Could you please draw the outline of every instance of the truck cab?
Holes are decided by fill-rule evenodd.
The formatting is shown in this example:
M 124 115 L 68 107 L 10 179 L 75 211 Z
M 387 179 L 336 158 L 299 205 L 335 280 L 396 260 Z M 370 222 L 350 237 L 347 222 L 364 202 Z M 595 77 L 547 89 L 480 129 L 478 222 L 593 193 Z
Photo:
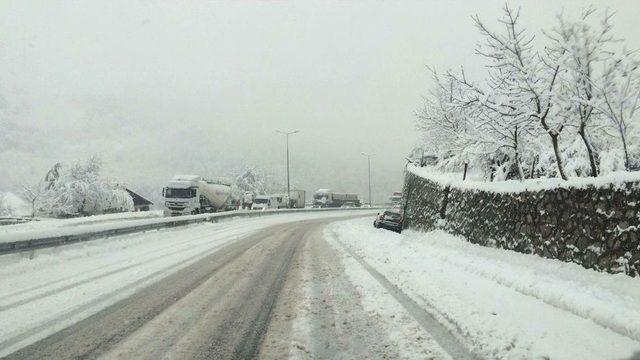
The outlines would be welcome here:
M 251 210 L 265 210 L 271 208 L 271 196 L 259 195 L 254 198 L 251 206 Z
M 201 204 L 200 199 L 201 195 L 196 182 L 188 181 L 170 181 L 164 189 L 163 187 L 163 195 L 165 202 L 165 206 L 170 214 L 171 215 L 182 215 L 196 213 L 200 211 Z

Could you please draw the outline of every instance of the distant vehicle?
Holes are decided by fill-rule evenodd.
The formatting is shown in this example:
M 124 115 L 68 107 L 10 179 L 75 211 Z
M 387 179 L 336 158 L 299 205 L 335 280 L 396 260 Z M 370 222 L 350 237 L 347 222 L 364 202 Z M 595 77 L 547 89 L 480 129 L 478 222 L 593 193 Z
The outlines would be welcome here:
M 389 199 L 391 204 L 394 205 L 399 205 L 402 203 L 403 193 L 401 192 L 393 192 Z
M 273 194 L 275 195 L 271 195 L 271 201 L 273 205 L 276 209 L 288 208 L 290 202 L 288 196 L 285 194 Z
M 396 209 L 388 209 L 378 214 L 374 220 L 373 224 L 375 228 L 381 228 L 394 231 L 401 233 L 403 228 L 404 218 L 403 214 L 400 210 Z
M 166 209 L 165 213 L 172 215 L 182 215 L 214 212 L 227 210 L 229 201 L 231 194 L 231 188 L 230 184 L 220 181 L 215 181 L 204 179 L 200 176 L 196 175 L 177 175 L 167 183 L 167 185 L 162 192 Z
M 303 190 L 290 190 L 289 208 L 304 208 L 305 206 L 305 202 L 306 192 Z
M 254 198 L 252 203 L 251 210 L 265 210 L 271 208 L 271 200 L 270 196 L 263 195 L 259 195 Z
M 274 194 L 272 195 L 260 195 L 255 197 L 252 204 L 251 210 L 259 210 L 276 209 L 287 208 L 287 196 L 284 194 Z
M 327 208 L 328 207 L 334 208 L 343 206 L 344 205 L 350 205 L 354 207 L 360 207 L 361 203 L 359 199 L 357 194 L 345 193 L 338 193 L 328 189 L 320 189 L 315 192 L 313 200 L 313 207 Z
M 242 197 L 242 209 L 251 209 L 254 199 L 254 194 L 251 192 L 248 191 L 244 193 Z

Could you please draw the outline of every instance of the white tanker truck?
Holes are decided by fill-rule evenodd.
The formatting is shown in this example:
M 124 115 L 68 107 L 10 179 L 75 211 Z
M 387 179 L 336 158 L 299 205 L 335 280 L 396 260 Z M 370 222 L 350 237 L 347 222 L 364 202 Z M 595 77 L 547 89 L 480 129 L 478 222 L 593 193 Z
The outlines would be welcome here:
M 230 184 L 220 181 L 213 181 L 205 179 L 197 175 L 177 175 L 168 182 L 162 193 L 164 198 L 165 214 L 170 215 L 183 215 L 223 211 L 228 208 L 228 204 L 231 194 L 231 188 Z

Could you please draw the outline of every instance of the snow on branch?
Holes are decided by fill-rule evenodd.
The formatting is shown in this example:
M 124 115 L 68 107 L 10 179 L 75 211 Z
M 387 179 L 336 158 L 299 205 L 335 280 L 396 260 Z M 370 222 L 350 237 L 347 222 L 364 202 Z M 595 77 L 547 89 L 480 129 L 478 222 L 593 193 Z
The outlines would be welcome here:
M 416 125 L 422 136 L 423 148 L 437 159 L 437 166 L 445 169 L 458 168 L 468 163 L 490 181 L 509 179 L 522 180 L 543 177 L 558 177 L 566 181 L 569 177 L 591 177 L 622 170 L 640 169 L 640 132 L 639 128 L 640 86 L 640 64 L 633 53 L 619 48 L 622 41 L 613 35 L 612 12 L 587 8 L 575 18 L 558 15 L 554 26 L 539 39 L 521 23 L 521 10 L 505 5 L 494 29 L 477 16 L 471 17 L 482 38 L 474 51 L 486 64 L 485 77 L 479 81 L 470 80 L 462 67 L 458 71 L 448 70 L 441 74 L 431 68 L 433 85 L 416 116 Z

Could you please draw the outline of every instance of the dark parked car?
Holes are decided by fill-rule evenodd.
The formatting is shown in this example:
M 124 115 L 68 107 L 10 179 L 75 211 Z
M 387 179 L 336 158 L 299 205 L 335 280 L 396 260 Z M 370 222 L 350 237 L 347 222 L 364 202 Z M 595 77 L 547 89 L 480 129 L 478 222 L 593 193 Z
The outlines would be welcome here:
M 386 210 L 378 214 L 373 224 L 375 228 L 383 228 L 389 230 L 395 231 L 399 233 L 403 230 L 403 222 L 404 218 L 401 210 L 397 209 L 389 209 L 391 210 Z

